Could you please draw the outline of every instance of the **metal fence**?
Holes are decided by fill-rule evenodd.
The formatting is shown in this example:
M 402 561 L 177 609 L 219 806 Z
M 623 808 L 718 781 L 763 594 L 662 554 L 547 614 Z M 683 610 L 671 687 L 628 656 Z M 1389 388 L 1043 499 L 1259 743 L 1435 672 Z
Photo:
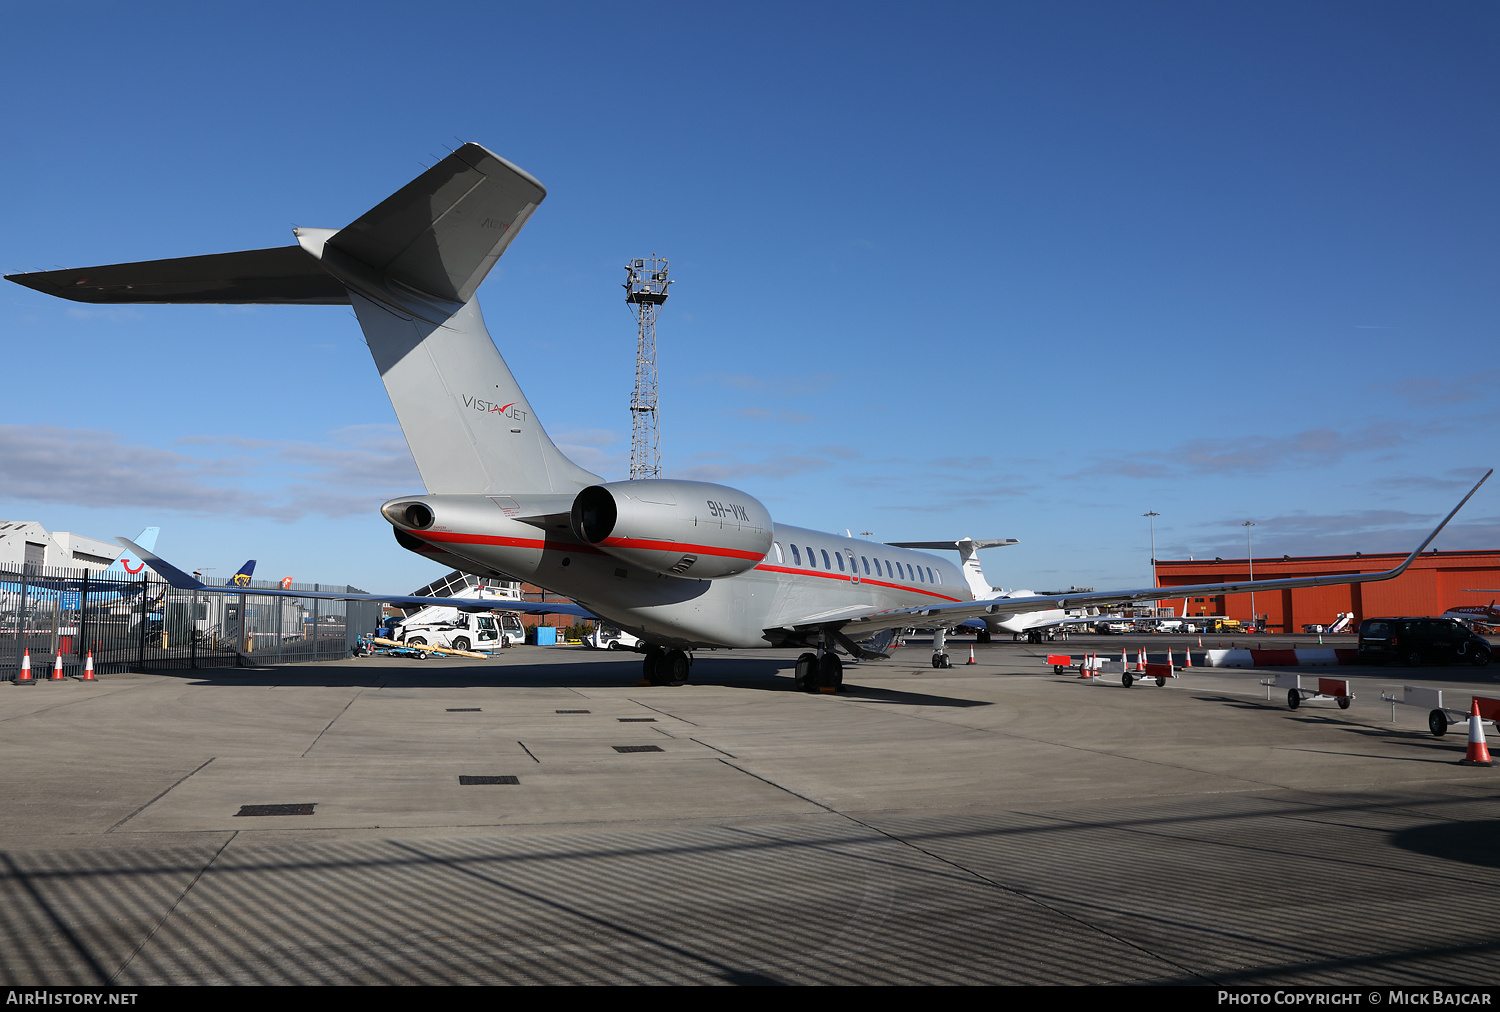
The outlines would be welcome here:
M 13 678 L 28 651 L 34 678 L 46 678 L 61 656 L 65 675 L 78 675 L 92 652 L 95 672 L 279 664 L 347 658 L 359 634 L 375 630 L 381 619 L 381 606 L 375 602 L 258 596 L 255 590 L 279 588 L 279 584 L 251 581 L 231 594 L 176 590 L 145 571 L 138 577 L 119 579 L 67 568 L 0 566 L 0 678 Z M 354 587 L 293 583 L 286 589 L 359 593 Z

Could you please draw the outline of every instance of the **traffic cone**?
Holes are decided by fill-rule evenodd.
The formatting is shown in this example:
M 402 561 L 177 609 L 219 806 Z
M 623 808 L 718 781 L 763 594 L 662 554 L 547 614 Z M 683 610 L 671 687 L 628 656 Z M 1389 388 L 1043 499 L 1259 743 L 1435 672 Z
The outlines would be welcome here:
M 60 682 L 65 680 L 65 676 L 63 670 L 63 661 L 60 651 L 55 658 L 55 663 L 49 681 Z
M 1085 653 L 1079 666 L 1079 678 L 1086 679 L 1092 676 L 1091 654 Z
M 1202 637 L 1200 634 L 1198 637 L 1198 644 L 1197 644 L 1200 649 L 1203 647 Z
M 1465 758 L 1458 762 L 1463 765 L 1493 766 L 1494 762 L 1489 756 L 1477 699 L 1473 699 L 1469 723 L 1468 747 Z
M 1145 647 L 1138 648 L 1138 654 L 1136 668 L 1136 672 L 1144 672 L 1146 663 L 1146 656 Z
M 24 653 L 21 668 L 16 677 L 15 684 L 20 685 L 34 685 L 35 681 L 31 672 L 31 665 L 29 655 L 29 648 Z
M 80 680 L 97 680 L 95 675 L 91 648 L 87 654 L 84 670 L 81 676 L 79 676 Z
M 973 665 L 977 663 L 975 657 L 974 647 L 971 645 L 970 657 L 966 663 L 968 665 Z
M 1122 668 L 1122 672 L 1129 671 L 1128 656 L 1126 649 L 1122 646 L 1122 655 L 1121 660 Z
M 1190 668 L 1192 667 L 1191 654 L 1191 647 L 1185 649 L 1184 669 Z
M 1167 652 L 1167 665 L 1170 669 L 1174 669 L 1173 656 L 1173 652 L 1170 645 Z

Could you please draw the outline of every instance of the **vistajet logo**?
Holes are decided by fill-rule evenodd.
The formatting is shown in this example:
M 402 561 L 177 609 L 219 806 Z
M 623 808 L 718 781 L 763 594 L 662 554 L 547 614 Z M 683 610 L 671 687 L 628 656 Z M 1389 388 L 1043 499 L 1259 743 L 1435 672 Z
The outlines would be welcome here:
M 502 404 L 477 397 L 464 395 L 463 402 L 465 407 L 487 414 L 493 413 L 515 421 L 521 422 L 527 419 L 528 413 L 516 406 L 520 402 L 513 402 Z

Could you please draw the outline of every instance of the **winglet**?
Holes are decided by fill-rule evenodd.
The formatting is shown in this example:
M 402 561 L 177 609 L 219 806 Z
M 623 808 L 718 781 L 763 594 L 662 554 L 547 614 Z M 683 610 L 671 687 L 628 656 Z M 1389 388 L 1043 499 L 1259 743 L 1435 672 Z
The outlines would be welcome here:
M 145 562 L 160 576 L 175 588 L 185 590 L 203 589 L 206 585 L 161 559 L 158 556 L 124 537 L 117 537 L 115 540 L 135 553 L 137 557 Z
M 1452 510 L 1433 530 L 1423 542 L 1397 567 L 1390 572 L 1392 576 L 1398 575 L 1406 570 L 1409 566 L 1434 539 L 1495 471 L 1491 468 L 1486 473 Z

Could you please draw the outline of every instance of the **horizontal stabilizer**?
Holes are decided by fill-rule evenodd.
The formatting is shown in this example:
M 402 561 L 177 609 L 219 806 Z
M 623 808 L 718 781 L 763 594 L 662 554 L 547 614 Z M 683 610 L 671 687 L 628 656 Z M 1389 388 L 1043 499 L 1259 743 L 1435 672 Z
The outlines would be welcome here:
M 966 538 L 956 541 L 889 542 L 889 546 L 925 550 L 962 550 L 966 548 L 973 550 L 1009 546 L 1019 543 L 1018 539 L 972 539 Z
M 12 275 L 6 279 L 50 295 L 86 303 L 291 304 L 316 305 L 349 304 L 346 287 L 299 246 L 294 246 Z
M 532 176 L 477 144 L 467 143 L 327 240 L 325 244 L 383 275 L 437 297 L 466 303 L 547 192 Z

